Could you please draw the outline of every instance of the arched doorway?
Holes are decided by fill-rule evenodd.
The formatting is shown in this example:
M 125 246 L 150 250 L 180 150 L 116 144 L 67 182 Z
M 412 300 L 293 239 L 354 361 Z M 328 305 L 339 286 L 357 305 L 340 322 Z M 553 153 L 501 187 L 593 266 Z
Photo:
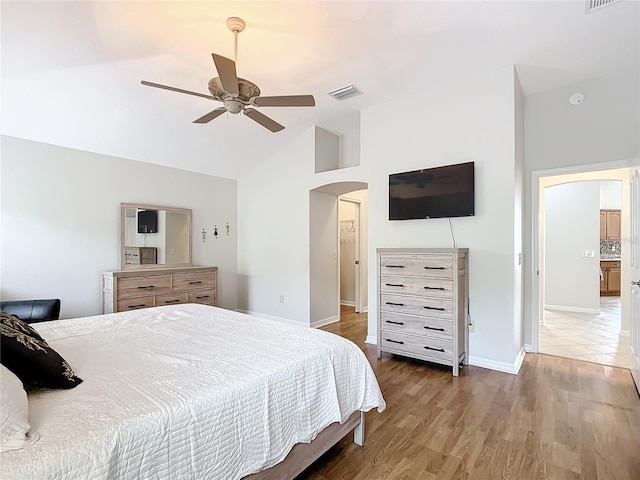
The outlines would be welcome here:
M 358 258 L 353 259 L 359 263 L 354 264 L 354 287 L 357 291 L 357 308 L 361 311 L 366 311 L 367 287 L 367 192 L 368 184 L 361 182 L 337 182 L 310 189 L 309 210 L 310 314 L 310 325 L 316 328 L 339 320 L 341 299 L 340 284 L 341 253 L 340 242 L 340 196 L 351 195 L 348 199 L 359 203 L 359 218 L 353 225 L 357 230 L 358 241 L 354 248 L 358 253 Z

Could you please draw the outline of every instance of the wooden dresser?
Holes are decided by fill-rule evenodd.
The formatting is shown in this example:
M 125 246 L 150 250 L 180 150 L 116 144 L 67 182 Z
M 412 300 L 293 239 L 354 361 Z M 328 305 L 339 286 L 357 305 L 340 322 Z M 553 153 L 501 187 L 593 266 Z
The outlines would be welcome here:
M 468 249 L 400 249 L 383 248 L 377 249 L 378 275 L 378 359 L 386 352 L 451 366 L 454 376 L 458 376 L 460 363 L 468 364 L 468 322 L 467 318 L 468 296 Z
M 154 264 L 158 263 L 157 262 L 157 247 L 134 247 L 126 246 L 125 249 L 125 257 L 127 265 Z
M 127 270 L 102 272 L 102 313 L 111 313 L 150 307 L 183 303 L 200 303 L 212 305 L 216 305 L 217 291 L 217 267 L 206 267 L 195 266 L 191 267 L 162 268 L 143 270 Z

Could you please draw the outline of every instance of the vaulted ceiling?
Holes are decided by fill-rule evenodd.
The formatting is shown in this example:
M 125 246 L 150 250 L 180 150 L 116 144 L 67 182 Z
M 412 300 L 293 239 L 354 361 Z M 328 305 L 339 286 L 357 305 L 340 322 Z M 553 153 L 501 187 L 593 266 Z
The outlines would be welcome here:
M 524 91 L 529 94 L 614 72 L 637 74 L 640 55 L 640 1 L 621 1 L 587 14 L 583 0 L 563 1 L 254 1 L 145 2 L 131 1 L 1 1 L 1 134 L 236 179 L 313 125 L 330 127 L 332 122 L 377 104 L 400 101 L 412 107 L 411 99 L 422 90 L 479 69 L 515 65 Z M 217 75 L 210 53 L 234 58 L 234 40 L 224 21 L 233 15 L 243 18 L 248 26 L 238 39 L 238 75 L 259 85 L 263 95 L 314 94 L 316 108 L 264 108 L 260 110 L 287 128 L 274 134 L 249 119 L 227 113 L 203 126 L 192 121 L 221 105 L 213 100 L 142 86 L 141 79 L 207 94 L 207 82 Z M 352 82 L 365 94 L 339 103 L 325 93 Z

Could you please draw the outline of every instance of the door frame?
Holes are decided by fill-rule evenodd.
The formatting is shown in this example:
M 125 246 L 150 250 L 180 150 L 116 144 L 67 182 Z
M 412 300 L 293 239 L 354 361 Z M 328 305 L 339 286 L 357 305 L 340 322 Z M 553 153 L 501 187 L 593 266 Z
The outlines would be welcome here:
M 630 178 L 631 188 L 630 197 L 631 207 L 630 218 L 631 222 L 630 229 L 631 263 L 630 302 L 631 306 L 630 319 L 630 370 L 637 390 L 640 395 L 640 285 L 634 282 L 640 282 L 640 159 L 637 159 L 635 163 L 630 169 Z M 628 288 L 621 283 L 621 288 Z
M 544 207 L 540 205 L 540 180 L 545 177 L 576 174 L 599 172 L 624 168 L 631 168 L 632 160 L 616 161 L 557 168 L 533 171 L 531 173 L 531 224 L 532 228 L 531 235 L 532 252 L 530 262 L 530 272 L 529 277 L 530 285 L 530 317 L 531 339 L 530 351 L 538 354 L 540 347 L 540 327 L 544 310 L 544 275 L 539 274 L 543 268 L 542 263 L 544 256 L 544 242 L 540 237 L 540 218 L 541 212 Z M 623 301 L 621 307 L 621 316 L 627 307 Z M 604 176 L 599 180 L 613 180 Z
M 338 202 L 343 201 L 354 204 L 355 208 L 355 238 L 355 250 L 354 254 L 356 263 L 354 266 L 355 270 L 355 302 L 355 313 L 363 313 L 361 289 L 362 281 L 361 277 L 362 271 L 360 258 L 361 248 L 361 201 L 344 195 L 338 197 Z M 338 247 L 339 251 L 338 256 L 338 300 L 340 303 L 340 292 L 341 288 L 340 273 L 341 266 L 340 257 L 341 259 L 340 242 L 338 238 Z M 340 203 L 338 203 L 338 223 L 340 220 Z

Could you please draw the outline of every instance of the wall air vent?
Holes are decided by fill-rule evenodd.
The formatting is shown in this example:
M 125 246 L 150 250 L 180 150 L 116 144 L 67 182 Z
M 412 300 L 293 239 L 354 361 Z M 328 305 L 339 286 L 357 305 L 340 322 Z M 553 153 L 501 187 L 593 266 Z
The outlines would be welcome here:
M 362 94 L 363 92 L 353 84 L 345 86 L 326 93 L 329 94 L 328 95 L 337 100 L 343 100 L 357 96 Z
M 612 4 L 617 2 L 619 0 L 586 0 L 586 13 L 589 13 L 593 11 Z

